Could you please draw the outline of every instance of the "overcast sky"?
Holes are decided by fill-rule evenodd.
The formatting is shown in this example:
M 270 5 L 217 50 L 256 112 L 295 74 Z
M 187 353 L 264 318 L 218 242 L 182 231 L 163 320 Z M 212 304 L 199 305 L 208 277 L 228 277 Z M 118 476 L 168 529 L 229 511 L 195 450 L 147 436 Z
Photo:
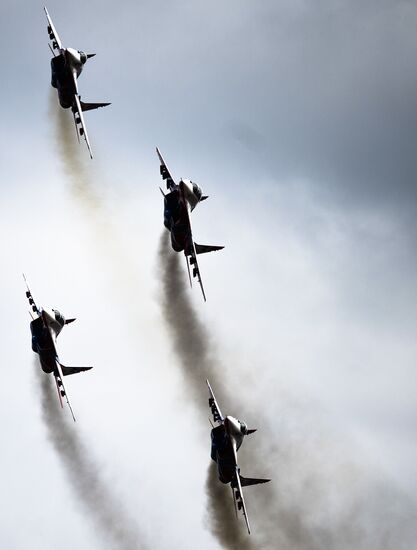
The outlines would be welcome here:
M 59 336 L 58 350 L 65 365 L 95 365 L 91 372 L 67 379 L 67 388 L 78 420 L 74 433 L 123 516 L 149 548 L 214 549 L 221 545 L 210 529 L 205 489 L 210 446 L 207 400 L 199 398 L 176 351 L 161 308 L 162 268 L 158 252 L 163 227 L 159 167 L 154 148 L 158 144 L 174 176 L 193 178 L 210 198 L 193 212 L 194 237 L 201 244 L 225 244 L 223 252 L 200 258 L 208 300 L 205 305 L 196 287 L 188 293 L 217 358 L 213 371 L 201 376 L 202 395 L 206 376 L 224 381 L 217 391 L 222 409 L 259 429 L 239 451 L 243 475 L 273 478 L 270 486 L 249 487 L 245 494 L 252 523 L 254 548 L 312 550 L 317 548 L 410 549 L 414 540 L 417 491 L 416 261 L 417 97 L 417 5 L 407 1 L 293 1 L 165 2 L 51 1 L 47 7 L 64 45 L 98 55 L 88 62 L 78 84 L 83 101 L 112 101 L 112 106 L 85 114 L 94 157 L 90 162 L 84 143 L 67 148 L 62 131 L 71 120 L 60 119 L 58 100 L 50 85 L 50 54 L 42 3 L 4 0 L 0 9 L 2 63 L 0 176 L 2 269 L 0 286 L 3 381 L 0 387 L 0 413 L 2 422 L 0 547 L 10 549 L 53 550 L 114 548 L 69 480 L 66 469 L 51 443 L 41 405 L 41 389 L 30 345 L 29 319 L 21 273 L 25 271 L 37 303 L 78 319 Z M 69 171 L 68 151 L 78 159 Z M 72 423 L 68 410 L 62 410 L 63 422 Z M 235 528 L 245 531 L 242 519 Z

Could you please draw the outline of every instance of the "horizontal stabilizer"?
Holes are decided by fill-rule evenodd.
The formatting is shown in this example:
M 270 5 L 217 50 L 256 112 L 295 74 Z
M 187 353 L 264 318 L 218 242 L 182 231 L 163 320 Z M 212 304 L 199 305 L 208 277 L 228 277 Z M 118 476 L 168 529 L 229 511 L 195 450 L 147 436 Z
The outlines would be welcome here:
M 201 245 L 194 242 L 195 246 L 195 250 L 197 255 L 214 251 L 216 251 L 220 250 L 224 248 L 224 246 Z
M 247 435 L 249 435 L 257 431 L 257 429 L 247 429 L 246 434 Z
M 93 368 L 91 367 L 68 367 L 61 364 L 60 364 L 62 371 L 63 376 L 66 376 L 86 371 L 87 371 Z
M 65 324 L 69 324 L 75 321 L 77 319 L 75 318 L 70 318 L 65 320 Z
M 244 477 L 240 475 L 240 480 L 242 487 L 259 484 L 262 484 L 271 481 L 270 479 L 264 479 L 248 478 L 244 478 Z
M 205 200 L 209 198 L 209 196 L 207 195 L 203 195 L 200 200 L 200 202 Z
M 107 106 L 111 104 L 112 103 L 85 103 L 82 101 L 80 101 L 81 108 L 83 112 L 96 109 L 98 108 Z

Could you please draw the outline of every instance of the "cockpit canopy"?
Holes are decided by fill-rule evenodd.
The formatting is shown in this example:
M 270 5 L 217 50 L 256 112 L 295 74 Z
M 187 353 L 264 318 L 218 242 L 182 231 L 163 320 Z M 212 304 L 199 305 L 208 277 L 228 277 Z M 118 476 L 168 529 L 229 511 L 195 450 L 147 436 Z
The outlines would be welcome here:
M 87 54 L 86 54 L 83 52 L 79 50 L 78 52 L 80 56 L 81 63 L 84 64 L 86 63 L 87 59 L 88 59 Z
M 58 310 L 54 309 L 52 310 L 54 313 L 55 319 L 59 325 L 64 326 L 65 324 L 65 318 Z
M 240 430 L 243 435 L 246 435 L 248 430 L 246 423 L 242 421 L 239 421 L 240 425 Z
M 202 191 L 200 187 L 195 183 L 193 182 L 189 182 L 192 184 L 193 188 L 193 192 L 194 194 L 200 202 L 202 195 Z

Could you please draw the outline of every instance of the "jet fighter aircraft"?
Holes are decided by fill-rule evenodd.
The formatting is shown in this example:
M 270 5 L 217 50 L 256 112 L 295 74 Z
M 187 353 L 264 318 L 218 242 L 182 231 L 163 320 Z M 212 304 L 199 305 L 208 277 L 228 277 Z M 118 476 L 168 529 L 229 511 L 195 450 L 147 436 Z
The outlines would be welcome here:
M 32 337 L 32 350 L 39 355 L 40 362 L 42 370 L 46 373 L 53 373 L 61 406 L 63 407 L 62 397 L 65 397 L 74 421 L 76 420 L 63 382 L 63 377 L 73 374 L 89 370 L 93 367 L 72 367 L 64 366 L 59 360 L 56 348 L 56 340 L 64 326 L 75 321 L 75 318 L 65 319 L 63 315 L 56 309 L 48 310 L 42 308 L 38 308 L 33 298 L 25 277 L 24 278 L 27 287 L 26 296 L 36 317 L 30 312 L 32 319 L 30 326 Z
M 80 136 L 84 136 L 89 152 L 91 158 L 93 158 L 90 144 L 84 119 L 83 112 L 110 105 L 110 103 L 85 103 L 81 101 L 81 97 L 78 92 L 78 88 L 77 79 L 81 73 L 84 65 L 88 59 L 97 54 L 87 54 L 81 51 L 70 48 L 64 48 L 46 7 L 44 8 L 48 22 L 47 30 L 52 44 L 48 44 L 54 57 L 51 60 L 51 68 L 52 74 L 51 83 L 52 87 L 57 88 L 60 105 L 65 109 L 70 108 L 72 109 L 78 140 Z
M 198 203 L 208 198 L 208 196 L 202 194 L 201 188 L 195 183 L 186 179 L 180 179 L 178 184 L 175 183 L 161 154 L 158 148 L 156 149 L 160 162 L 160 173 L 169 191 L 166 195 L 160 187 L 161 192 L 164 197 L 164 224 L 171 234 L 171 244 L 173 249 L 177 252 L 183 251 L 186 258 L 188 273 L 191 287 L 192 283 L 190 271 L 190 265 L 192 268 L 193 278 L 197 277 L 205 302 L 206 297 L 197 260 L 197 255 L 208 252 L 221 250 L 225 246 L 199 245 L 193 239 L 190 215 Z
M 271 481 L 268 479 L 245 478 L 240 475 L 240 469 L 237 462 L 237 452 L 241 446 L 245 435 L 253 434 L 257 429 L 248 429 L 245 423 L 231 416 L 223 416 L 217 402 L 212 389 L 208 380 L 206 380 L 210 394 L 209 403 L 213 416 L 214 422 L 219 424 L 211 430 L 211 457 L 217 464 L 220 481 L 225 484 L 230 483 L 232 491 L 236 514 L 237 515 L 238 510 L 242 510 L 248 531 L 250 535 L 250 526 L 244 498 L 242 488 L 246 486 L 265 483 Z

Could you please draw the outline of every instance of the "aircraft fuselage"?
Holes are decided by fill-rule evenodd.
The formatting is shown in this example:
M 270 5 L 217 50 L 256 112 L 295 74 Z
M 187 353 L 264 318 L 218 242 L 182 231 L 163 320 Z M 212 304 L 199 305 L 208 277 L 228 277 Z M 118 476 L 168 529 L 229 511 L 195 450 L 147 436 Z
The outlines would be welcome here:
M 233 417 L 227 416 L 222 424 L 212 429 L 211 434 L 212 445 L 211 446 L 211 458 L 217 463 L 219 478 L 222 483 L 232 483 L 236 475 L 236 454 L 242 443 L 246 430 L 246 425 Z
M 82 72 L 83 66 L 87 59 L 87 55 L 71 48 L 66 49 L 62 49 L 60 54 L 51 59 L 51 86 L 57 89 L 60 105 L 64 108 L 69 108 L 73 106 L 74 102 L 74 96 L 78 93 L 76 85 L 76 80 Z
M 188 180 L 180 180 L 179 184 L 169 193 L 164 196 L 164 224 L 171 234 L 171 244 L 173 249 L 177 252 L 184 251 L 187 256 L 191 253 L 192 242 L 189 219 L 189 211 L 192 211 L 201 199 L 202 193 L 200 188 L 195 184 Z
M 30 328 L 32 336 L 32 350 L 38 354 L 40 361 L 42 370 L 47 373 L 51 373 L 55 371 L 56 367 L 57 355 L 55 345 L 56 338 L 65 324 L 65 318 L 56 310 L 49 311 L 45 310 L 41 310 L 41 315 L 30 323 Z

